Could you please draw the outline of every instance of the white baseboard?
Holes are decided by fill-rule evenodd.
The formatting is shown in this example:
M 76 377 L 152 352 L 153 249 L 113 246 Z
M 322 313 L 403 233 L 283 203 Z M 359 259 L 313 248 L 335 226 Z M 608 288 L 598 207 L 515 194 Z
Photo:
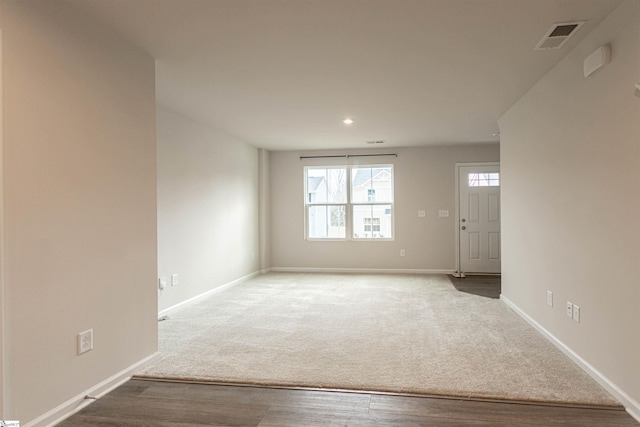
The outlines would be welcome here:
M 239 284 L 255 277 L 261 273 L 257 271 L 212 289 L 188 299 L 158 312 L 158 318 L 162 317 L 182 308 L 188 304 L 195 302 L 210 295 L 211 295 Z
M 23 425 L 23 427 L 47 427 L 56 425 L 65 419 L 78 412 L 96 400 L 93 399 L 87 399 L 86 396 L 90 396 L 100 398 L 121 385 L 130 379 L 132 375 L 146 366 L 159 359 L 160 355 L 157 352 L 139 361 L 90 388 L 75 396 L 29 422 Z
M 308 273 L 349 273 L 372 274 L 451 274 L 455 272 L 455 270 L 423 269 L 385 269 L 363 268 L 335 268 L 291 267 L 273 267 L 269 270 L 272 272 L 285 272 Z
M 516 313 L 531 325 L 550 341 L 596 381 L 620 402 L 625 408 L 628 413 L 635 419 L 640 422 L 640 403 L 630 396 L 624 391 L 566 345 L 529 316 L 505 296 L 501 294 L 500 299 Z

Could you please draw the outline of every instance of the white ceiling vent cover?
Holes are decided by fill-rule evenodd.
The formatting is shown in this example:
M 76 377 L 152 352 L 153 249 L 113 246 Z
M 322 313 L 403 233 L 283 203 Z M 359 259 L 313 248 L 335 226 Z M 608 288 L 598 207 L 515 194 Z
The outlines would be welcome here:
M 539 41 L 534 50 L 560 49 L 569 39 L 586 21 L 574 21 L 576 22 L 557 23 L 551 26 L 551 27 L 540 41 Z

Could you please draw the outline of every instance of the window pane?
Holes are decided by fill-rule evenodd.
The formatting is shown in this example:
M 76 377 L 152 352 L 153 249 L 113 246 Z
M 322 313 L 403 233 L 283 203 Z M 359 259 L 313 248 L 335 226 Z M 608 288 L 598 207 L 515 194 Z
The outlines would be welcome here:
M 355 203 L 393 202 L 392 181 L 392 168 L 388 166 L 386 167 L 362 168 L 353 168 L 351 177 L 352 193 L 352 202 Z
M 308 238 L 346 238 L 346 211 L 345 206 L 336 206 L 316 205 L 314 206 L 309 206 L 308 213 Z
M 357 205 L 353 207 L 353 238 L 392 238 L 392 224 L 391 205 Z
M 347 198 L 346 189 L 347 191 L 346 180 L 346 169 L 342 168 L 309 168 L 307 171 L 307 201 L 310 203 L 345 203 Z
M 500 180 L 499 173 L 469 173 L 468 176 L 468 186 L 472 187 L 500 186 Z

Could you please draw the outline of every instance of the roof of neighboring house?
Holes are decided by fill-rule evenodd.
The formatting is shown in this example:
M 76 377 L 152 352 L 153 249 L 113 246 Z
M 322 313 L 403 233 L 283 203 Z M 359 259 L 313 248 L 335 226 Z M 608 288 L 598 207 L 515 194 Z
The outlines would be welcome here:
M 358 169 L 353 179 L 352 184 L 355 187 L 360 186 L 371 180 L 374 177 L 383 172 L 388 172 L 388 168 L 376 168 L 370 169 Z M 371 173 L 369 172 L 371 169 Z
M 321 182 L 326 179 L 323 177 L 308 177 L 307 190 L 310 193 L 315 192 L 319 186 Z

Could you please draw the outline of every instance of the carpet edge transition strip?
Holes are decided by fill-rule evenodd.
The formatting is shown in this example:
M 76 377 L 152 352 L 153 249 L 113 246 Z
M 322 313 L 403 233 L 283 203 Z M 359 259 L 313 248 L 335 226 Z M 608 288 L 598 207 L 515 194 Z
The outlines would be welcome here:
M 312 391 L 342 393 L 378 395 L 453 400 L 521 405 L 588 409 L 619 411 L 626 411 L 622 404 L 614 405 L 592 404 L 570 402 L 509 399 L 505 399 L 476 396 L 467 396 L 448 394 L 429 394 L 402 392 L 381 390 L 348 389 L 332 388 L 312 387 L 284 384 L 246 383 L 229 382 L 201 379 L 179 378 L 169 378 L 140 375 L 133 375 L 131 380 L 194 384 L 220 386 L 257 388 Z

